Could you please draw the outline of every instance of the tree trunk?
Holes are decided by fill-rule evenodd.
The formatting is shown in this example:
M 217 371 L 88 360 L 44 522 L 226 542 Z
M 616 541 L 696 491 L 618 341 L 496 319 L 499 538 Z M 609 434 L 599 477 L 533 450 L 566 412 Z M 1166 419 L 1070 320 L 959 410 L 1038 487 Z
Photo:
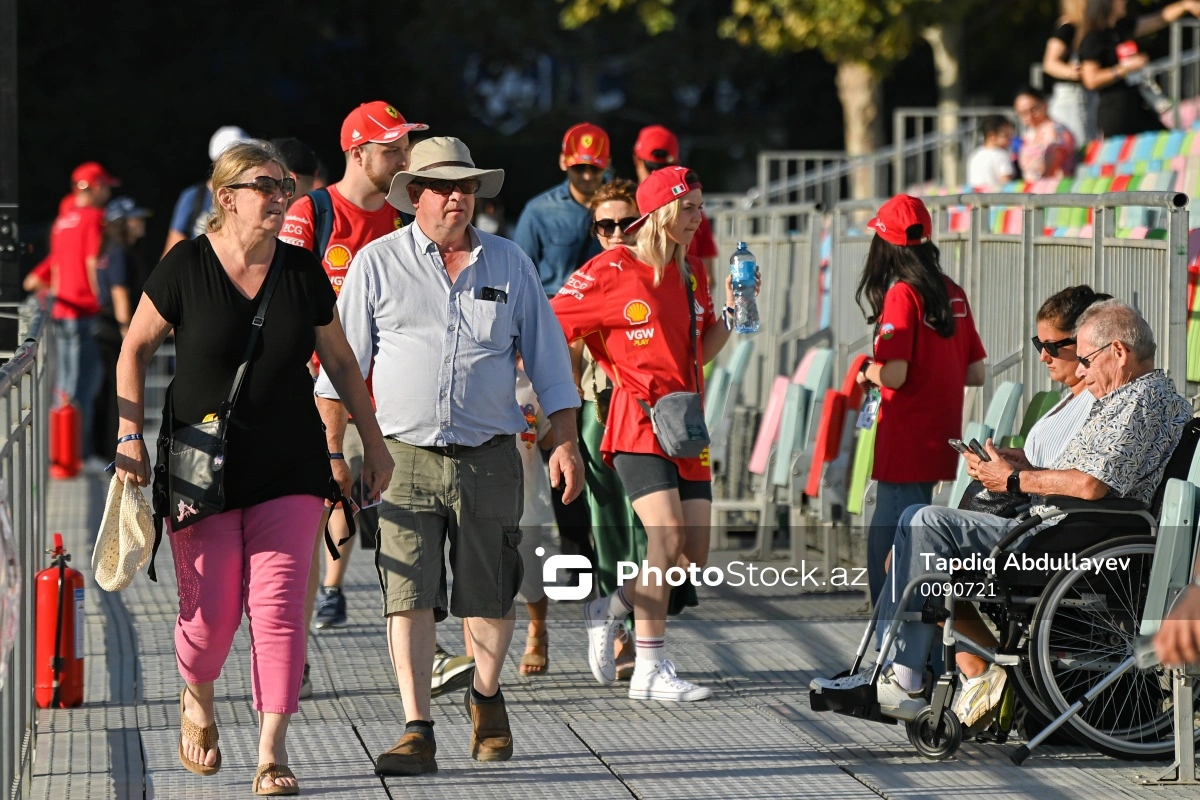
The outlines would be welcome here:
M 966 154 L 959 151 L 955 135 L 959 126 L 959 115 L 964 93 L 964 81 L 961 66 L 963 58 L 963 23 L 959 21 L 950 21 L 924 29 L 922 35 L 932 49 L 938 84 L 938 131 L 946 138 L 941 149 L 941 169 L 937 179 L 944 184 L 960 184 L 963 179 L 963 159 Z
M 879 115 L 881 100 L 881 85 L 879 77 L 869 64 L 863 61 L 840 61 L 837 66 L 836 80 L 839 98 L 843 108 L 845 150 L 850 160 L 872 155 L 877 151 L 881 137 L 881 122 Z M 852 196 L 856 198 L 873 198 L 879 189 L 876 185 L 876 171 L 873 166 L 865 164 L 852 173 Z

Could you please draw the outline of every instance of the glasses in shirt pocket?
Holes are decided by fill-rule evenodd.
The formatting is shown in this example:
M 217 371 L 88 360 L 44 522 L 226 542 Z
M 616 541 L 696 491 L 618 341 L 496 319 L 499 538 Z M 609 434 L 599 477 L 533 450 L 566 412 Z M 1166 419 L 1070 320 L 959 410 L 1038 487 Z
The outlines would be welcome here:
M 485 348 L 499 350 L 508 347 L 511 343 L 511 314 L 509 304 L 472 297 L 463 296 L 461 306 L 467 330 L 475 341 Z

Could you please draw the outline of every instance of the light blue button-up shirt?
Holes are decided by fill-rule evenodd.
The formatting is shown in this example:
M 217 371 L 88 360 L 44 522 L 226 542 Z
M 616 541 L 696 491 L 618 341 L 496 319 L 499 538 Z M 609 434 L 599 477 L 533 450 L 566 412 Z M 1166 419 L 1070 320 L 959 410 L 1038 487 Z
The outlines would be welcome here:
M 526 368 L 545 414 L 581 405 L 571 372 L 567 343 L 529 258 L 512 241 L 469 228 L 472 246 L 469 263 L 452 285 L 436 244 L 414 223 L 370 243 L 358 252 L 339 295 L 337 311 L 364 377 L 374 364 L 373 391 L 382 434 L 416 446 L 479 445 L 499 434 L 516 434 L 527 426 L 515 398 L 517 353 L 523 354 Z M 339 399 L 324 370 L 314 389 L 319 397 Z

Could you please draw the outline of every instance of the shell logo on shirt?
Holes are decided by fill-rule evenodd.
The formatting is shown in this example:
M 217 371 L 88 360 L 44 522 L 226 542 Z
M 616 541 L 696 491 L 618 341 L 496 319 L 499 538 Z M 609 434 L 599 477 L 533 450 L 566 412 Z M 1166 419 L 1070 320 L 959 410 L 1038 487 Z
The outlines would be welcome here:
M 347 268 L 352 256 L 348 248 L 339 244 L 331 247 L 326 251 L 325 260 L 330 267 L 336 269 L 343 269 Z
M 645 301 L 639 300 L 633 300 L 625 305 L 623 312 L 625 319 L 632 325 L 641 325 L 647 322 L 651 313 L 649 306 Z

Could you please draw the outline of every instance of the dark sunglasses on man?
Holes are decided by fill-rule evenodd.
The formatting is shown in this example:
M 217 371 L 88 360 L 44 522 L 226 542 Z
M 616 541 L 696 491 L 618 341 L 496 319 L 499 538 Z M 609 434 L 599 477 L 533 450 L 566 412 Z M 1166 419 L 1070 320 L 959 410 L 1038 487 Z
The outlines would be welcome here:
M 448 196 L 456 191 L 466 195 L 472 195 L 477 193 L 482 185 L 479 178 L 464 178 L 455 180 L 432 180 L 412 181 L 413 184 L 443 196 Z
M 291 198 L 296 192 L 296 182 L 294 178 L 288 177 L 279 180 L 269 176 L 260 176 L 255 178 L 253 182 L 231 184 L 226 188 L 237 189 L 244 188 L 251 189 L 264 196 L 271 197 L 275 195 L 277 191 L 283 193 L 286 198 Z
M 1111 342 L 1084 356 L 1077 357 L 1079 362 L 1085 369 L 1090 369 L 1092 366 L 1092 360 L 1100 353 L 1112 346 L 1116 342 Z
M 1064 348 L 1076 344 L 1076 339 L 1071 337 L 1051 342 L 1042 342 L 1036 334 L 1031 340 L 1037 352 L 1040 353 L 1044 351 L 1052 358 L 1058 358 L 1060 348 Z
M 626 229 L 636 221 L 638 217 L 631 216 L 619 220 L 607 219 L 601 219 L 593 221 L 593 233 L 607 237 L 611 237 L 618 228 L 623 234 Z

